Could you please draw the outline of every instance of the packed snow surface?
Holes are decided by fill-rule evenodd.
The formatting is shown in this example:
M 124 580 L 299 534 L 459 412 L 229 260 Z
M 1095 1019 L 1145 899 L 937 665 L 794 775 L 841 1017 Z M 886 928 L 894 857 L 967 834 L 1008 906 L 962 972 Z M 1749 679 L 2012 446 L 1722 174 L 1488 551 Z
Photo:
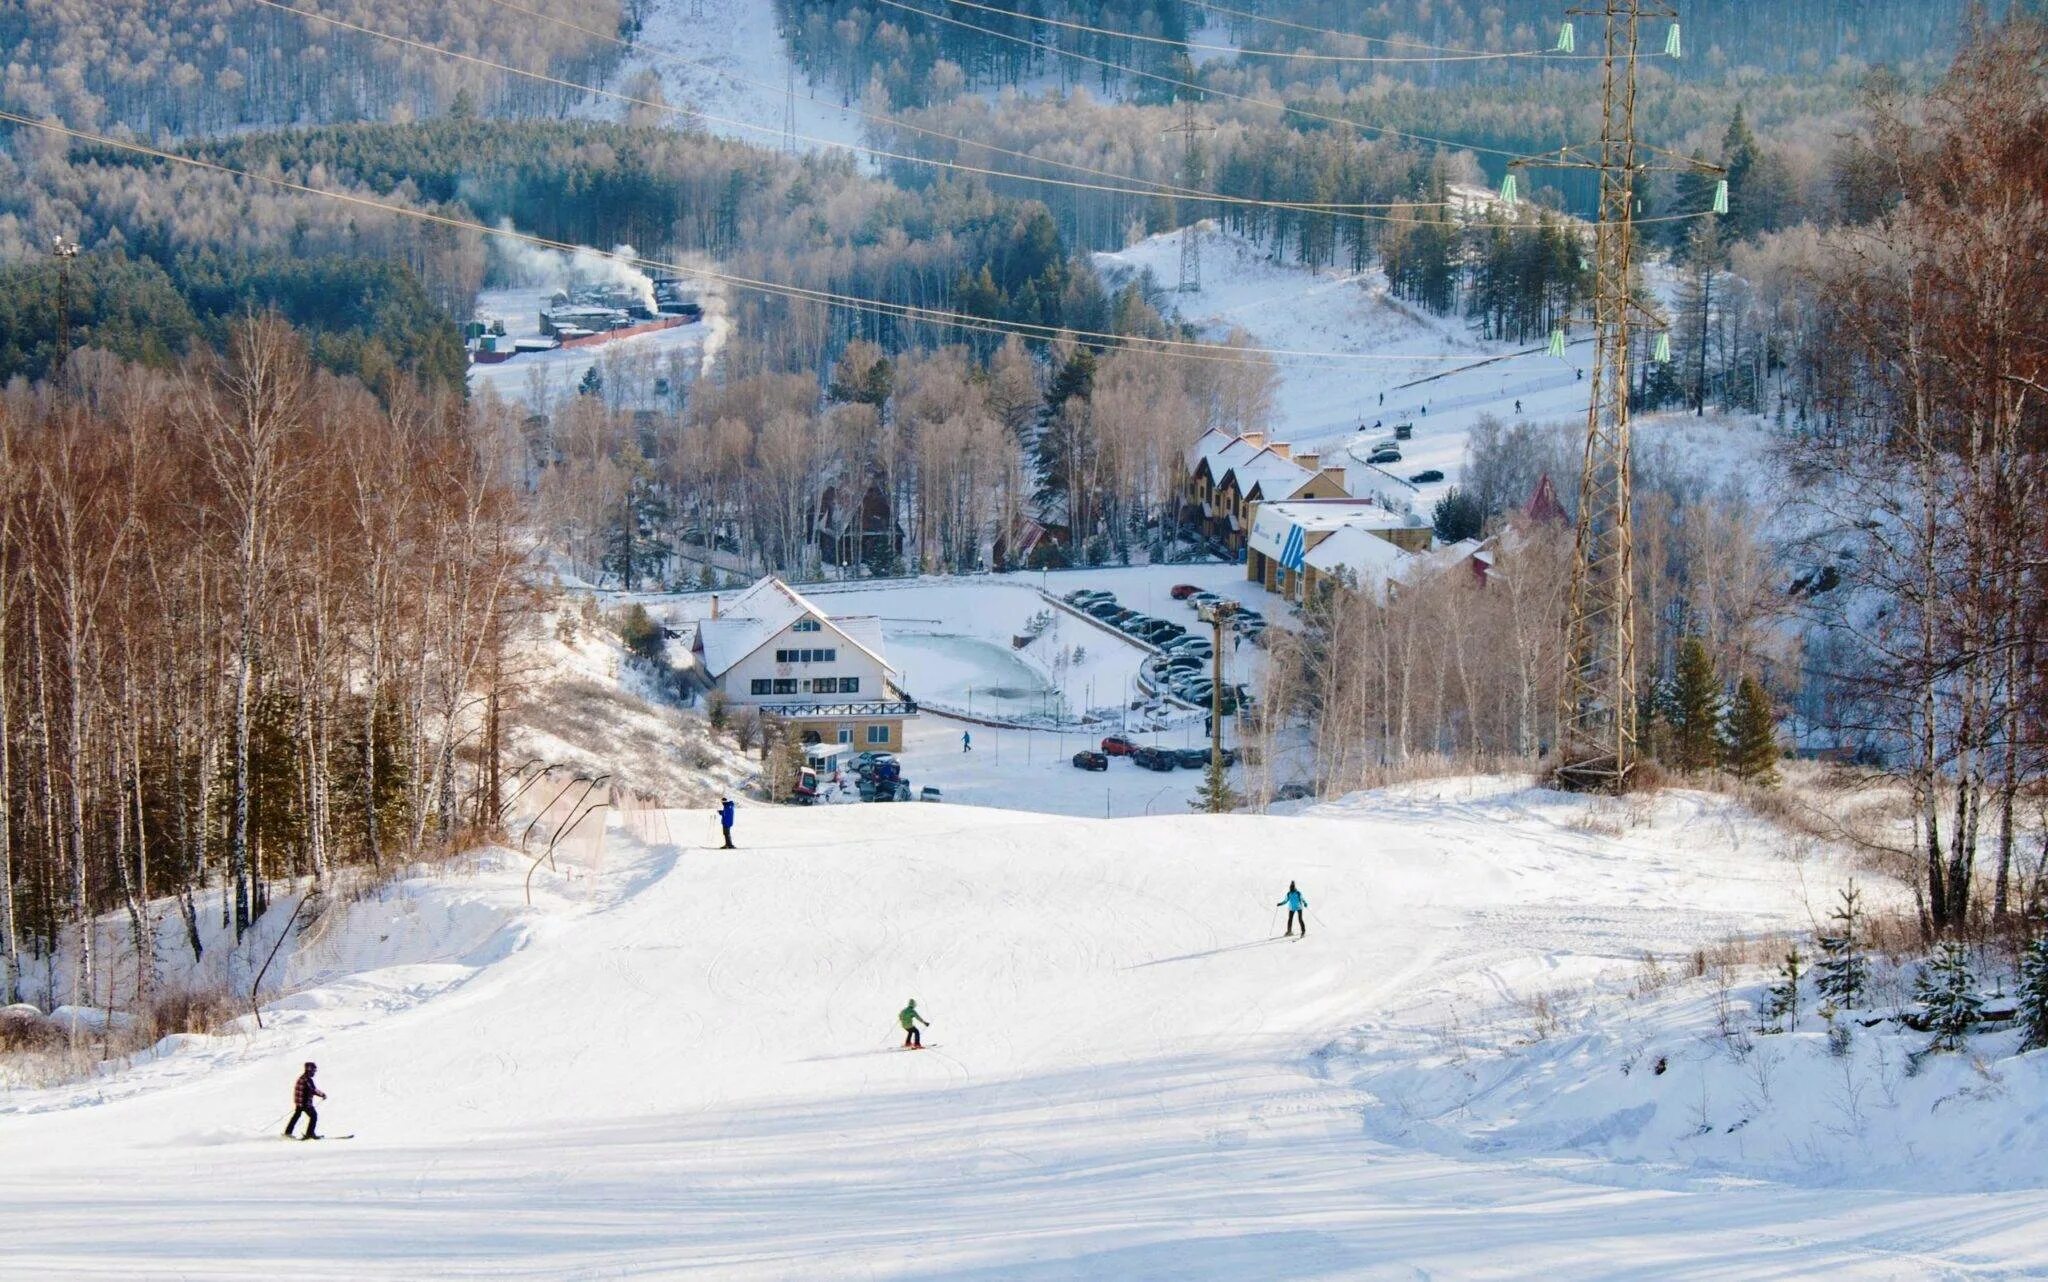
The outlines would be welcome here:
M 1375 1029 L 1413 1029 L 1479 991 L 1514 1002 L 1655 948 L 1673 957 L 1736 932 L 1804 925 L 1809 885 L 1830 885 L 1840 870 L 1787 850 L 1725 801 L 1678 793 L 1617 834 L 1588 803 L 1501 780 L 1463 780 L 1370 794 L 1308 815 L 1086 820 L 935 804 L 741 810 L 736 853 L 713 850 L 707 811 L 636 812 L 620 817 L 594 893 L 506 907 L 506 949 L 464 951 L 468 978 L 414 1005 L 355 1023 L 320 1013 L 357 999 L 335 987 L 300 994 L 304 1019 L 127 1072 L 141 1090 L 13 1091 L 0 1106 L 9 1276 L 956 1278 L 1939 1276 L 2048 1269 L 2039 1181 L 1990 1192 L 1917 1191 L 1909 1181 L 1846 1192 L 1818 1173 L 1762 1182 L 1598 1160 L 1408 1144 L 1389 1120 L 1401 1102 L 1373 1093 Z M 287 1143 L 277 1139 L 300 1060 L 320 1062 L 323 1128 L 349 1142 Z M 1290 878 L 1307 894 L 1311 935 L 1277 940 L 1276 906 Z M 895 1014 L 912 996 L 932 1023 L 925 1052 L 901 1052 Z

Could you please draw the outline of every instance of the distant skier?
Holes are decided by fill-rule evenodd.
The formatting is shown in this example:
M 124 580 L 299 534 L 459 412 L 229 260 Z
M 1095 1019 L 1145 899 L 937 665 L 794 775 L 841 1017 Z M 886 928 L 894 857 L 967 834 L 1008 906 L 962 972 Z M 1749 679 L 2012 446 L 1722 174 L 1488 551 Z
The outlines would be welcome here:
M 1522 402 L 1518 399 L 1514 403 L 1514 411 L 1517 415 L 1521 415 L 1523 412 Z
M 327 1098 L 315 1085 L 316 1063 L 306 1062 L 302 1073 L 295 1083 L 293 1096 L 295 1108 L 284 1132 L 284 1138 L 296 1138 L 293 1132 L 302 1114 L 308 1123 L 303 1140 L 315 1140 L 321 1138 L 317 1133 L 318 1115 L 313 1100 Z
M 921 1024 L 929 1028 L 929 1022 L 918 1013 L 914 997 L 899 1014 L 899 1022 L 905 1031 L 904 1048 L 922 1048 L 921 1035 L 917 1025 Z
M 1378 405 L 1383 408 L 1384 405 L 1384 392 L 1382 391 L 1378 393 Z
M 1299 922 L 1303 939 L 1306 934 L 1305 907 L 1307 903 L 1294 882 L 1290 881 L 1289 889 L 1284 898 L 1277 906 L 1285 906 L 1288 910 L 1286 936 L 1291 937 L 1294 932 L 1295 925 Z
M 723 849 L 735 849 L 732 839 L 732 833 L 735 817 L 735 804 L 729 796 L 722 799 L 719 814 L 719 818 L 723 836 Z
M 963 753 L 971 752 L 971 732 L 964 731 L 962 735 L 962 747 Z

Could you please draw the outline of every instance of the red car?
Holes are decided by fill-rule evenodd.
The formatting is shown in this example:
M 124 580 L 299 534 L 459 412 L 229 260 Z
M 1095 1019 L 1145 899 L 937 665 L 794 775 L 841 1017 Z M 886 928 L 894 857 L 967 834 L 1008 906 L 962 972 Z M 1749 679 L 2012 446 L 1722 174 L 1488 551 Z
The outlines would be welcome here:
M 1171 588 L 1170 593 L 1171 597 L 1176 600 L 1184 600 L 1193 595 L 1200 590 L 1197 586 L 1189 584 L 1177 584 Z
M 1123 735 L 1113 735 L 1104 738 L 1100 745 L 1103 753 L 1112 756 L 1128 756 L 1134 753 L 1139 745 Z

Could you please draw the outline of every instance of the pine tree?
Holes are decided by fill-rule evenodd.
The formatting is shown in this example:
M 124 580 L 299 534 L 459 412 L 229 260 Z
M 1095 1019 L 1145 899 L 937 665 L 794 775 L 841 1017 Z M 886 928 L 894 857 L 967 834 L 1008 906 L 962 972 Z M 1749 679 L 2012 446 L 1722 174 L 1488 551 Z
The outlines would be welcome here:
M 1800 986 L 1804 973 L 1803 958 L 1794 946 L 1787 953 L 1778 970 L 1779 980 L 1769 987 L 1766 996 L 1765 1017 L 1775 1023 L 1781 1021 L 1784 1031 L 1796 1031 L 1799 1016 Z
M 587 369 L 578 386 L 579 394 L 593 397 L 601 395 L 604 386 L 602 374 L 594 363 Z
M 1672 764 L 1688 773 L 1711 769 L 1722 757 L 1721 718 L 1722 691 L 1709 654 L 1699 637 L 1687 637 L 1680 648 L 1670 702 L 1669 717 L 1672 728 Z
M 1445 543 L 1453 543 L 1470 538 L 1477 538 L 1483 531 L 1485 514 L 1476 498 L 1457 487 L 1452 487 L 1437 503 L 1433 510 L 1433 528 L 1438 541 Z
M 1922 971 L 1916 994 L 1925 1007 L 1928 1027 L 1936 1036 L 1928 1049 L 1961 1050 L 1965 1044 L 1967 1035 L 1980 1019 L 1982 1002 L 1975 992 L 1975 979 L 1972 973 L 1967 948 L 1951 941 L 1942 945 L 1934 960 Z
M 1868 979 L 1868 965 L 1858 949 L 1857 936 L 1861 919 L 1860 894 L 1853 882 L 1840 892 L 1840 903 L 1830 916 L 1831 928 L 1821 932 L 1817 939 L 1821 955 L 1817 965 L 1816 990 L 1831 1007 L 1853 1009 L 1859 1007 Z
M 2048 934 L 2033 941 L 2022 957 L 2019 998 L 2021 1024 L 2025 1032 L 2024 1049 L 2048 1047 Z
M 1204 779 L 1191 802 L 1191 808 L 1199 812 L 1212 813 L 1228 813 L 1238 808 L 1243 800 L 1230 785 L 1227 768 L 1222 762 L 1219 755 L 1213 753 L 1205 771 Z
M 1726 764 L 1731 773 L 1744 782 L 1767 788 L 1777 784 L 1776 764 L 1780 751 L 1775 731 L 1775 719 L 1768 695 L 1760 681 L 1745 674 L 1739 681 L 1733 710 L 1729 719 Z

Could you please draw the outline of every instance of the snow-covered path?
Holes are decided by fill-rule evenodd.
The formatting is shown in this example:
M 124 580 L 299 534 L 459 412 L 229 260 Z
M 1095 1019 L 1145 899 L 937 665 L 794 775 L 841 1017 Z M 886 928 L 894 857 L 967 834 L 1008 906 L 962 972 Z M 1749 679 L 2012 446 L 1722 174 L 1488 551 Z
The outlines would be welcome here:
M 1178 817 L 1102 822 L 944 805 L 743 810 L 735 854 L 705 850 L 706 814 L 666 811 L 617 833 L 610 893 L 584 912 L 560 907 L 526 947 L 425 1006 L 110 1103 L 42 1110 L 31 1092 L 0 1118 L 0 1263 L 8 1276 L 1185 1278 L 1447 1276 L 1924 1276 L 2047 1266 L 2042 1192 L 1939 1196 L 1662 1179 L 1588 1163 L 1518 1163 L 1418 1152 L 1366 1138 L 1361 1094 L 1332 1042 L 1381 1021 L 1422 1021 L 1450 989 L 1484 982 L 1524 993 L 1544 975 L 1802 919 L 1801 868 L 1707 802 L 1675 801 L 1653 831 L 1614 839 L 1571 826 L 1571 802 L 1484 783 L 1459 794 L 1395 793 L 1309 817 Z M 320 1061 L 326 1129 L 348 1143 L 286 1144 L 274 1138 L 299 1058 Z M 1302 943 L 1273 940 L 1274 903 L 1292 877 L 1309 896 L 1315 933 Z M 893 1014 L 912 995 L 934 1024 L 925 1053 L 900 1053 Z

